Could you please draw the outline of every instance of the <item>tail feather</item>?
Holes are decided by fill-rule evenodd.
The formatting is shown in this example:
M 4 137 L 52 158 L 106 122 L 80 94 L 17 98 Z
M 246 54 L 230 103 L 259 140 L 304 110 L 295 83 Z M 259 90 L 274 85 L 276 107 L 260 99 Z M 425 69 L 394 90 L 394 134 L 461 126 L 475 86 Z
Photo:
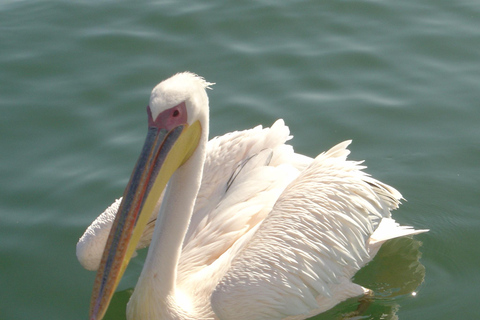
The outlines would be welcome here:
M 424 229 L 416 230 L 409 226 L 401 226 L 394 220 L 390 218 L 383 218 L 374 232 L 370 237 L 368 241 L 368 248 L 370 252 L 378 250 L 383 243 L 388 240 L 396 238 L 410 235 L 414 235 L 430 231 L 428 229 Z

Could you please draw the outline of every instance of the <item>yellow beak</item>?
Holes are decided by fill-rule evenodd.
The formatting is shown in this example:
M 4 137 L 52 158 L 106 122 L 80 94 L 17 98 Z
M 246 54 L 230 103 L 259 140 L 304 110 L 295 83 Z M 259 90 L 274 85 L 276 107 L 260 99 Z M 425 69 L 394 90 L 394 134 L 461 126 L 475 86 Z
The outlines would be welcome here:
M 147 136 L 140 156 L 136 164 L 127 186 L 124 192 L 123 199 L 111 229 L 94 284 L 90 306 L 90 319 L 100 320 L 104 316 L 112 297 L 133 254 L 143 231 L 169 179 L 178 168 L 188 160 L 198 146 L 202 129 L 199 121 L 197 121 L 191 125 L 186 124 L 180 125 L 168 131 L 154 127 L 149 127 Z

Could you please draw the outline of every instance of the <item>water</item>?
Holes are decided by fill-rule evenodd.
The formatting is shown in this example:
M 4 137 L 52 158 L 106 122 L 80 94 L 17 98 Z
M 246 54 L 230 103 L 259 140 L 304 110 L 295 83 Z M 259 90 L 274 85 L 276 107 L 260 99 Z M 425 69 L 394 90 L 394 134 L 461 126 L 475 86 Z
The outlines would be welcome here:
M 295 137 L 292 143 L 298 152 L 313 156 L 344 139 L 353 139 L 351 159 L 366 159 L 369 173 L 399 189 L 407 200 L 394 215 L 402 223 L 432 230 L 427 234 L 389 244 L 369 267 L 357 276 L 357 281 L 374 288 L 378 297 L 363 315 L 369 319 L 476 319 L 480 313 L 478 294 L 480 279 L 479 219 L 480 93 L 480 7 L 476 2 L 439 0 L 373 1 L 211 1 L 207 3 L 196 1 L 31 1 L 3 1 L 0 5 L 0 178 L 0 319 L 86 319 L 94 274 L 83 270 L 75 258 L 75 244 L 88 224 L 122 192 L 145 136 L 145 109 L 152 86 L 174 73 L 190 69 L 216 84 L 211 92 L 211 136 L 260 124 L 271 125 L 277 117 L 285 119 Z M 144 253 L 133 262 L 110 309 L 109 318 L 121 318 Z M 355 301 L 348 301 L 317 319 L 330 319 L 355 309 Z

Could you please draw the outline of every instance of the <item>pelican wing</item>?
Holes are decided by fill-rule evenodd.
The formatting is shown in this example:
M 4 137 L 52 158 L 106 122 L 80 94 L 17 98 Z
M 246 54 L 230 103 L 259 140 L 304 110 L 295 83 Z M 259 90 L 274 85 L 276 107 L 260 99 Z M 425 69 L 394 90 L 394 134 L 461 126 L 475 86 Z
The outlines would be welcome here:
M 379 231 L 375 249 L 370 247 L 370 238 L 383 219 L 390 219 L 390 211 L 398 206 L 401 195 L 394 189 L 372 178 L 363 172 L 360 162 L 347 161 L 349 140 L 318 156 L 281 194 L 270 213 L 256 231 L 231 260 L 231 266 L 214 290 L 211 299 L 212 308 L 219 319 L 302 319 L 324 311 L 347 298 L 360 295 L 364 292 L 363 288 L 351 282 L 352 276 L 373 257 L 380 242 L 393 237 L 421 232 L 406 228 L 396 233 L 397 224 L 387 223 L 391 232 Z
M 103 251 L 114 220 L 119 208 L 122 198 L 121 196 L 120 198 L 115 200 L 108 208 L 96 218 L 86 230 L 79 240 L 76 246 L 76 252 L 77 258 L 81 264 L 85 269 L 93 271 L 98 269 Z M 145 229 L 137 246 L 137 250 L 147 247 L 150 244 L 157 216 L 156 212 L 150 219 Z
M 252 129 L 238 132 L 233 132 L 209 141 L 200 192 L 197 197 L 194 212 L 186 235 L 180 260 L 177 283 L 187 282 L 190 275 L 210 265 L 222 255 L 234 244 L 265 218 L 284 189 L 313 159 L 294 153 L 291 146 L 285 145 L 286 141 L 290 139 L 289 130 L 282 120 L 278 120 L 269 128 L 256 127 Z

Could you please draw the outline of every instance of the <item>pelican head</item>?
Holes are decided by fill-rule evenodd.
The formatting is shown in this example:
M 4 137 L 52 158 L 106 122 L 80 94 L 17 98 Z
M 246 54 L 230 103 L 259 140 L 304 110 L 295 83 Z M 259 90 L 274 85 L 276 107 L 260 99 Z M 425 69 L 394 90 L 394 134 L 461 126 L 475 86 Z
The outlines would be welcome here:
M 206 142 L 208 135 L 208 98 L 205 90 L 210 84 L 202 78 L 191 73 L 186 72 L 177 74 L 159 84 L 153 89 L 147 109 L 148 119 L 148 127 L 147 136 L 140 155 L 123 195 L 123 199 L 109 235 L 95 281 L 90 306 L 90 319 L 102 319 L 107 309 L 114 292 L 130 260 L 149 218 L 157 206 L 158 201 L 168 181 L 175 171 L 191 158 Z

